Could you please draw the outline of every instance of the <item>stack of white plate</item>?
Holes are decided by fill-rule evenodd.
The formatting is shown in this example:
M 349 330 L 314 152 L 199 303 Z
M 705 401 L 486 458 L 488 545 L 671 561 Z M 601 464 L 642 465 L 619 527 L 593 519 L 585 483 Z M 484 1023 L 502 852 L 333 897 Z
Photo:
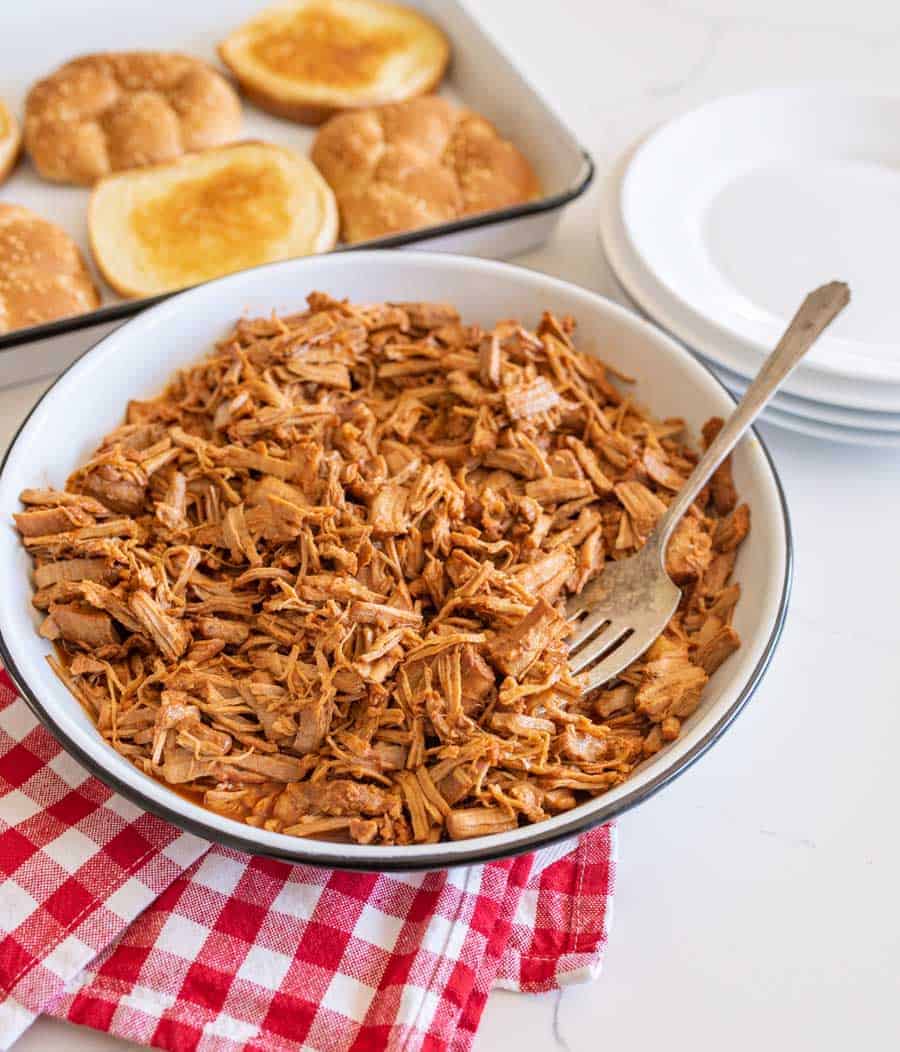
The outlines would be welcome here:
M 774 399 L 765 419 L 785 428 L 844 443 L 900 447 L 900 99 L 793 89 L 720 99 L 662 126 L 621 162 L 608 183 L 601 220 L 606 257 L 621 286 L 641 310 L 707 360 L 733 394 L 742 393 L 807 292 L 833 278 L 850 283 L 852 304 L 818 342 Z

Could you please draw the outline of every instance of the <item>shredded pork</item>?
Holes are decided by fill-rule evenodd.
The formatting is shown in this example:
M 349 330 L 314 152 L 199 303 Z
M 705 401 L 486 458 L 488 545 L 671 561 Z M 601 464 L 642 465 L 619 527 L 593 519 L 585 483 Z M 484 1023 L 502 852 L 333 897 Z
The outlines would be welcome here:
M 698 704 L 706 681 L 740 644 L 730 621 L 741 590 L 731 579 L 736 550 L 749 529 L 749 509 L 738 501 L 727 461 L 676 532 L 667 558 L 685 597 L 662 637 L 615 681 L 587 697 L 568 668 L 564 603 L 613 561 L 639 549 L 696 461 L 680 420 L 655 421 L 623 392 L 629 382 L 573 346 L 573 322 L 546 314 L 534 332 L 506 320 L 489 332 L 466 324 L 444 304 L 353 305 L 314 293 L 301 315 L 241 321 L 205 360 L 181 373 L 160 398 L 129 404 L 126 421 L 69 480 L 65 491 L 25 490 L 16 523 L 35 564 L 35 606 L 46 614 L 40 633 L 56 644 L 54 667 L 112 745 L 144 771 L 195 796 L 213 810 L 270 830 L 378 844 L 424 843 L 486 835 L 558 814 L 624 781 L 639 763 L 674 738 Z M 710 442 L 721 423 L 703 428 Z

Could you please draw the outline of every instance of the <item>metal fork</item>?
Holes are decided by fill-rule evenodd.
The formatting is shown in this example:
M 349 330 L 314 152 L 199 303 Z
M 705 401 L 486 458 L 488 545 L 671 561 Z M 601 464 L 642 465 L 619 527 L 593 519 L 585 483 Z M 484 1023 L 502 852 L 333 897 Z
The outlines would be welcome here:
M 840 282 L 830 282 L 808 295 L 735 409 L 666 510 L 643 548 L 635 556 L 606 564 L 600 576 L 567 604 L 567 617 L 575 624 L 569 638 L 571 668 L 583 676 L 584 691 L 590 691 L 612 679 L 645 651 L 658 638 L 678 607 L 682 593 L 666 573 L 665 560 L 667 546 L 673 531 L 713 473 L 738 442 L 806 352 L 850 300 L 849 286 Z

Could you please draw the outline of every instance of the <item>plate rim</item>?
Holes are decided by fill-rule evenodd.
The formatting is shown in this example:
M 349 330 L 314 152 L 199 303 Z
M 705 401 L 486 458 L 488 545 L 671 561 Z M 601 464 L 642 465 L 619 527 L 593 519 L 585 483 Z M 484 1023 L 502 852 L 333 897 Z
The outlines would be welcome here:
M 814 408 L 821 405 L 826 411 L 851 412 L 851 410 L 825 403 L 811 403 L 813 410 L 805 407 L 809 400 L 785 392 L 782 396 L 776 396 L 767 408 L 766 414 L 774 410 L 778 415 L 783 415 L 841 431 L 862 432 L 876 436 L 889 437 L 900 442 L 900 414 L 881 414 L 891 417 L 896 426 L 892 427 L 880 427 L 869 424 L 867 416 L 864 422 L 841 421 L 813 415 Z M 733 395 L 740 396 L 752 380 L 722 366 L 715 367 L 725 385 Z M 800 409 L 793 408 L 795 402 L 805 403 Z
M 872 430 L 843 426 L 793 413 L 778 406 L 771 406 L 766 409 L 762 419 L 774 426 L 813 438 L 845 445 L 886 449 L 900 449 L 900 432 Z M 722 379 L 725 386 L 731 390 L 726 380 Z

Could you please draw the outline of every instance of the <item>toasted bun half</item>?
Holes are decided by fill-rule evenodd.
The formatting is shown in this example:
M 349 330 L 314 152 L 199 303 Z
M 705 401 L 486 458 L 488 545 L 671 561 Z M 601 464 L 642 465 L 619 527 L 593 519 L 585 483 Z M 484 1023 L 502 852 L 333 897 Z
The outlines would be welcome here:
M 106 177 L 92 191 L 88 213 L 90 243 L 98 267 L 109 284 L 123 296 L 141 297 L 186 287 L 221 275 L 266 262 L 327 251 L 335 245 L 338 227 L 337 209 L 333 193 L 310 161 L 289 149 L 265 143 L 247 142 L 188 155 L 175 162 Z
M 100 301 L 97 290 L 77 245 L 66 232 L 25 207 L 0 202 L 0 334 L 95 309 Z
M 21 135 L 18 123 L 0 99 L 0 184 L 4 181 L 11 171 L 18 157 L 21 144 Z
M 89 185 L 109 173 L 177 159 L 182 154 L 228 143 L 239 134 L 242 110 L 237 94 L 225 78 L 202 61 L 182 54 L 149 51 L 90 54 L 68 62 L 32 88 L 25 103 L 25 145 L 40 175 L 49 181 Z
M 246 96 L 265 110 L 302 123 L 317 124 L 338 111 L 403 100 L 435 90 L 442 77 L 450 55 L 449 42 L 433 23 L 411 9 L 377 0 L 290 0 L 265 10 L 231 34 L 219 47 L 220 56 L 233 72 Z
M 535 199 L 541 187 L 528 160 L 513 144 L 503 139 L 489 120 L 432 95 L 393 105 L 339 114 L 328 121 L 317 133 L 311 157 L 334 191 L 340 208 L 342 240 L 354 243 L 458 219 L 464 216 L 503 208 Z

